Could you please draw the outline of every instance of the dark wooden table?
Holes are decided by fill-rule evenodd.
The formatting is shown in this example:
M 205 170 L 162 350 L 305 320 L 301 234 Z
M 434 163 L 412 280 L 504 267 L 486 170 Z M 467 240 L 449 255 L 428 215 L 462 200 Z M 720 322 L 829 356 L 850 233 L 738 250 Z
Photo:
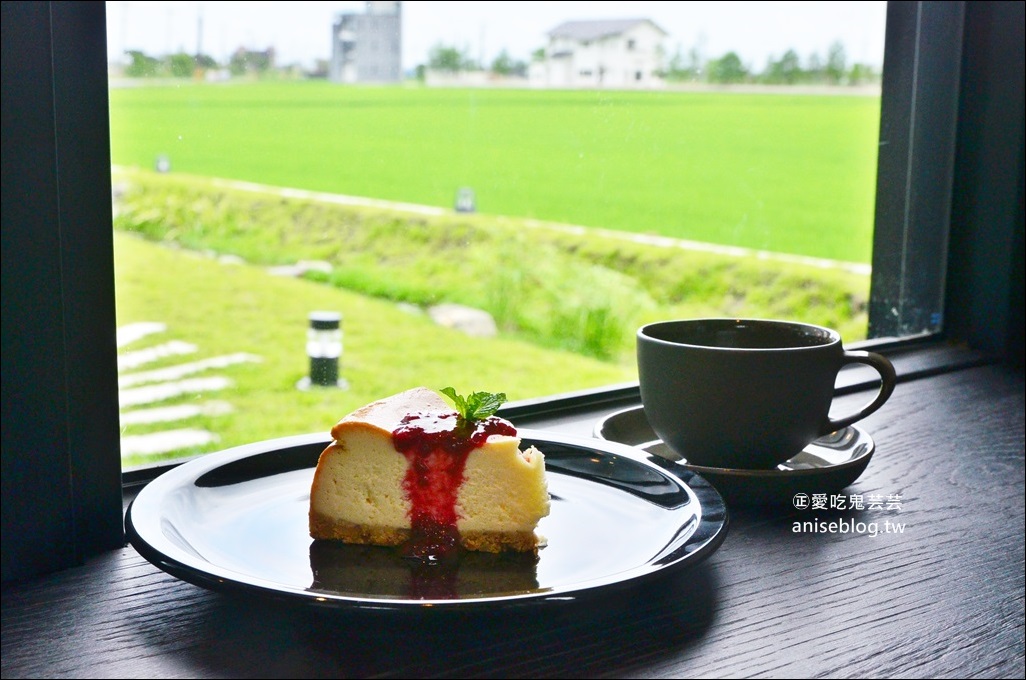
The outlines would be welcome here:
M 175 579 L 148 563 L 130 546 L 65 572 L 4 587 L 2 601 L 2 677 L 751 677 L 1023 677 L 1024 667 L 1024 383 L 1022 374 L 997 365 L 971 363 L 955 370 L 901 370 L 906 377 L 884 408 L 863 422 L 878 446 L 869 468 L 845 493 L 900 498 L 900 508 L 835 511 L 732 507 L 728 536 L 718 551 L 701 564 L 599 602 L 505 612 L 442 616 L 322 611 L 209 591 Z M 526 425 L 588 436 L 597 419 L 631 401 L 629 389 L 621 399 L 533 417 Z M 902 532 L 795 532 L 793 522 L 814 519 L 901 523 Z M 855 391 L 841 399 L 864 402 L 868 393 Z

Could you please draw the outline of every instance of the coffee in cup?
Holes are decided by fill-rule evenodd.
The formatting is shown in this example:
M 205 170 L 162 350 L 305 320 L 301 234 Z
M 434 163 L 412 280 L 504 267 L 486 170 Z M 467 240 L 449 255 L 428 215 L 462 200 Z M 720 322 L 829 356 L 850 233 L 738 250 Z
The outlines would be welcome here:
M 897 379 L 892 364 L 879 353 L 845 350 L 835 330 L 803 323 L 779 320 L 714 318 L 661 321 L 642 326 L 637 333 L 637 352 L 641 397 L 645 414 L 656 435 L 690 465 L 718 468 L 771 469 L 791 458 L 816 439 L 855 423 L 880 408 L 892 393 Z M 829 417 L 838 371 L 844 366 L 855 363 L 867 364 L 881 375 L 881 386 L 875 397 L 858 411 L 836 418 Z

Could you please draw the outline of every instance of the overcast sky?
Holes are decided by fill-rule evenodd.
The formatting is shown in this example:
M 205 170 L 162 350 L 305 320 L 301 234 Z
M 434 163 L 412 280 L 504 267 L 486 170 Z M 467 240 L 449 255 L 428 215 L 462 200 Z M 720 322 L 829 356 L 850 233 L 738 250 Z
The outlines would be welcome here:
M 696 46 L 705 58 L 716 58 L 735 50 L 748 67 L 760 72 L 770 57 L 778 58 L 788 49 L 795 49 L 804 62 L 813 52 L 824 58 L 831 43 L 841 41 L 846 49 L 849 64 L 857 61 L 879 67 L 882 63 L 886 2 L 845 1 L 735 2 L 403 2 L 402 44 L 404 69 L 426 62 L 429 50 L 436 44 L 456 46 L 487 66 L 503 48 L 515 58 L 526 60 L 534 50 L 545 45 L 547 32 L 563 21 L 610 18 L 650 18 L 668 33 L 667 45 L 671 52 L 679 45 L 685 53 Z M 196 53 L 198 40 L 202 51 L 223 62 L 236 48 L 263 49 L 274 46 L 279 65 L 297 63 L 310 68 L 317 59 L 330 59 L 332 21 L 341 12 L 364 12 L 365 2 L 314 2 L 130 1 L 107 1 L 109 58 L 119 61 L 126 50 L 138 49 L 155 56 L 180 51 Z

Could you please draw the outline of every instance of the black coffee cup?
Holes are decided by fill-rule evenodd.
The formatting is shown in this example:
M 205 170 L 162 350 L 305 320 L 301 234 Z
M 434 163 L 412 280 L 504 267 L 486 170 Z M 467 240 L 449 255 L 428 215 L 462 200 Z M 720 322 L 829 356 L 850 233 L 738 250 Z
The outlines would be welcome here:
M 715 468 L 771 469 L 791 458 L 816 439 L 847 426 L 875 412 L 890 396 L 897 380 L 893 366 L 884 356 L 873 352 L 844 350 L 837 331 L 804 323 L 759 319 L 691 319 L 656 322 L 641 327 L 637 334 L 637 355 L 641 394 L 645 415 L 656 434 L 689 464 Z M 829 417 L 838 370 L 850 363 L 865 363 L 881 375 L 881 386 L 875 398 L 856 412 L 839 418 Z

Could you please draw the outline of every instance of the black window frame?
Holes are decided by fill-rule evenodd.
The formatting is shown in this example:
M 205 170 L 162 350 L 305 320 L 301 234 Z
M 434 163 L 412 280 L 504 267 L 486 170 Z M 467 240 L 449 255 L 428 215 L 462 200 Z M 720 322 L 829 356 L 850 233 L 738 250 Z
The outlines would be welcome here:
M 2 190 L 3 319 L 2 382 L 3 582 L 12 581 L 80 564 L 89 556 L 123 546 L 123 483 L 119 452 L 105 8 L 100 2 L 4 2 L 3 7 L 3 167 Z M 939 345 L 964 347 L 1022 371 L 1023 339 L 1023 3 L 983 2 L 890 2 L 888 7 L 878 209 L 873 262 L 882 279 L 875 281 L 869 324 L 877 339 L 866 343 L 884 352 Z M 903 337 L 887 325 L 891 317 L 915 318 L 918 307 L 889 312 L 895 290 L 922 285 L 943 302 L 943 323 L 929 326 L 930 332 Z M 507 413 L 524 420 L 589 404 L 611 404 L 636 398 L 636 386 L 628 385 L 518 404 Z M 921 246 L 932 243 L 942 262 L 917 261 Z M 904 261 L 894 267 L 895 249 L 906 244 Z

